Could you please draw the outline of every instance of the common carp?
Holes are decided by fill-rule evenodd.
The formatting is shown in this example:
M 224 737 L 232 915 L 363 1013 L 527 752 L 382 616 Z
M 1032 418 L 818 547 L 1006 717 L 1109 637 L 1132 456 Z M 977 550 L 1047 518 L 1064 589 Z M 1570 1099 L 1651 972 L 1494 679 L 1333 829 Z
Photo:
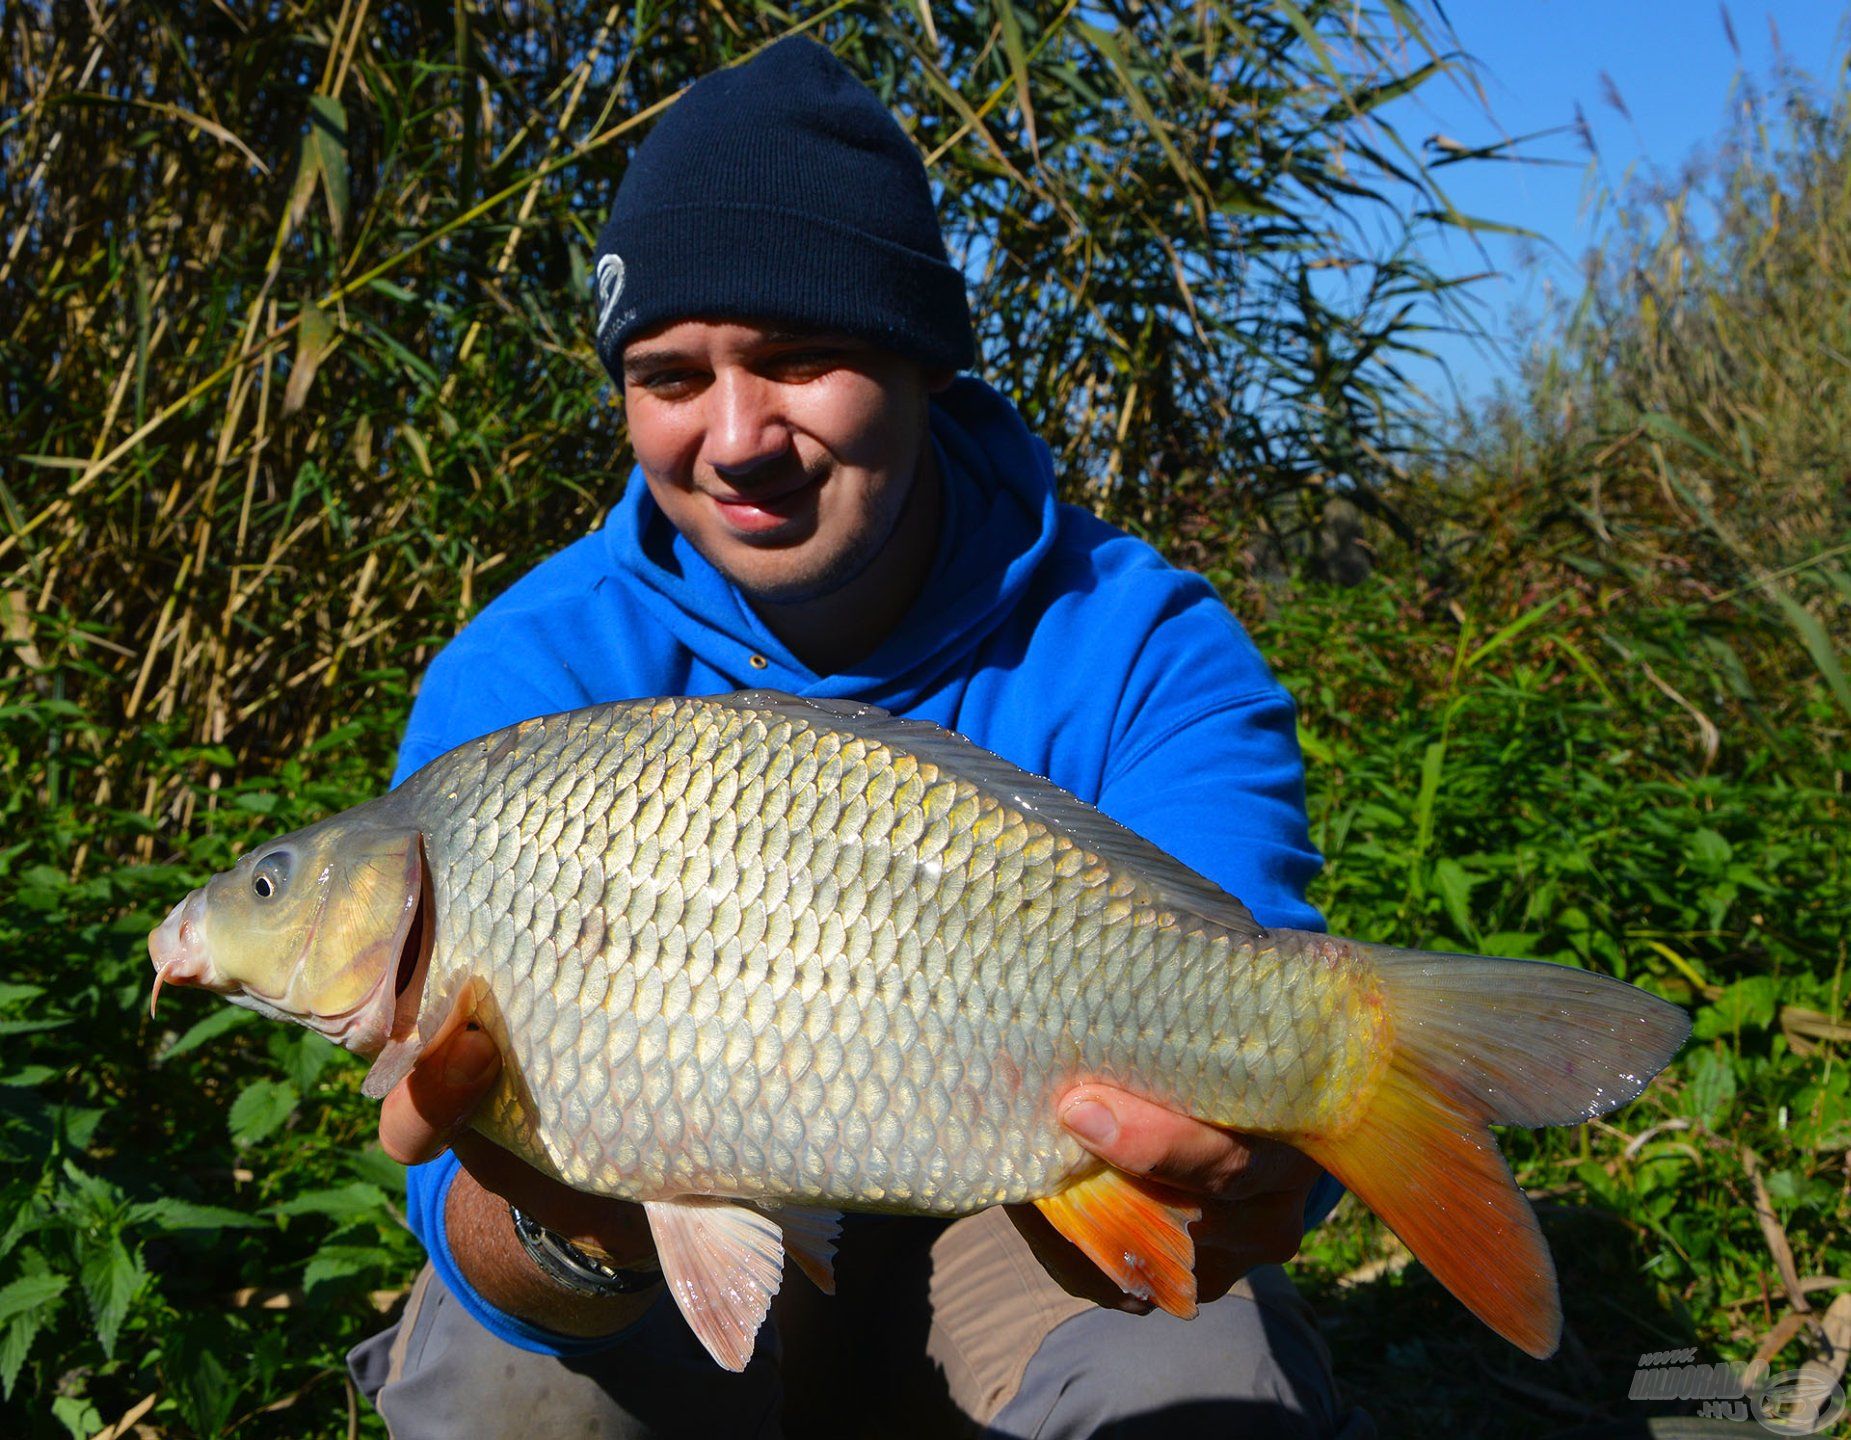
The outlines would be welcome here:
M 1551 1354 L 1561 1331 L 1555 1272 L 1534 1218 L 1487 1126 L 1576 1124 L 1634 1099 L 1690 1030 L 1682 1010 L 1620 981 L 1546 962 L 1426 954 L 1258 925 L 1240 901 L 1063 790 L 936 726 L 853 704 L 747 692 L 604 705 L 532 720 L 450 750 L 388 794 L 253 850 L 179 903 L 149 939 L 157 983 L 201 985 L 262 1014 L 297 1021 L 374 1061 L 362 1088 L 383 1097 L 458 1007 L 471 1011 L 505 1056 L 500 1082 L 471 1121 L 483 1134 L 570 1187 L 644 1203 L 665 1277 L 692 1328 L 723 1367 L 744 1368 L 788 1254 L 827 1290 L 840 1210 L 952 1216 L 1029 1201 L 1121 1287 L 1183 1317 L 1197 1308 L 1188 1198 L 1102 1164 L 1062 1131 L 1054 1106 L 1079 1081 L 1110 1083 L 1224 1128 L 1283 1139 L 1333 1172 L 1474 1313 L 1531 1355 Z

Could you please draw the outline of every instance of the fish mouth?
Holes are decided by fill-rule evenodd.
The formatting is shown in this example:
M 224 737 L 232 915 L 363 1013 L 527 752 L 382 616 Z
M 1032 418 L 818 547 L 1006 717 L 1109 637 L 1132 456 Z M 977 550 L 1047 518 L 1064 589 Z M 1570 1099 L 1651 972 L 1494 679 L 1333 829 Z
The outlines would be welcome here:
M 156 972 L 149 1004 L 150 1019 L 154 1018 L 160 993 L 165 984 L 193 985 L 227 994 L 236 987 L 217 974 L 200 941 L 205 896 L 203 887 L 191 892 L 173 907 L 163 921 L 148 937 L 150 957 Z

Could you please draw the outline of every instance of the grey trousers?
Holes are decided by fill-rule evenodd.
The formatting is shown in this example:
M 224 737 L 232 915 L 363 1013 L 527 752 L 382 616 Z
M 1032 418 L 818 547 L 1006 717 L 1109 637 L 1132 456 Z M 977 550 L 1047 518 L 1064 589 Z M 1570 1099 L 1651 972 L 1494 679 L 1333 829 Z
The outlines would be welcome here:
M 800 1278 L 790 1277 L 753 1362 L 738 1376 L 716 1367 L 665 1299 L 618 1344 L 589 1356 L 563 1359 L 529 1353 L 496 1338 L 475 1323 L 427 1266 L 396 1325 L 353 1350 L 348 1366 L 359 1388 L 379 1408 L 395 1440 L 450 1440 L 454 1437 L 605 1437 L 978 1436 L 1028 1440 L 1261 1437 L 1265 1440 L 1366 1440 L 1377 1433 L 1366 1414 L 1339 1406 L 1327 1351 L 1306 1306 L 1279 1267 L 1263 1267 L 1188 1323 L 1160 1313 L 1136 1317 L 1075 1300 L 1050 1280 L 1000 1210 L 953 1223 L 883 1220 L 851 1229 L 837 1258 L 838 1297 L 821 1297 Z

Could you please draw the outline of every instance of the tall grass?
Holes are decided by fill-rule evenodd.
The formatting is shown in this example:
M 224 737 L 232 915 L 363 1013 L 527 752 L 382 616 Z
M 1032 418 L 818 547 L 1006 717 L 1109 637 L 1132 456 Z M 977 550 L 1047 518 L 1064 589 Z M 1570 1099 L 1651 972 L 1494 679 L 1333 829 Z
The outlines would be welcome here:
M 82 7 L 30 0 L 6 9 L 0 80 L 0 315 L 3 631 L 109 733 L 174 721 L 202 757 L 228 751 L 241 766 L 283 757 L 385 694 L 358 675 L 421 658 L 494 587 L 600 514 L 621 484 L 624 440 L 586 326 L 591 242 L 632 145 L 689 80 L 798 30 L 831 42 L 895 109 L 930 163 L 952 245 L 972 276 L 987 372 L 1053 436 L 1076 491 L 1160 531 L 1191 510 L 1270 512 L 1269 501 L 1343 476 L 1367 489 L 1392 470 L 1410 419 L 1384 368 L 1450 293 L 1404 242 L 1414 231 L 1458 221 L 1378 108 L 1441 73 L 1446 33 L 1432 6 L 1233 0 L 1218 5 L 896 6 L 368 4 L 203 7 L 186 27 L 146 0 Z M 206 791 L 111 745 L 97 747 L 86 797 L 186 828 L 233 771 L 208 764 Z M 1346 292 L 1309 282 L 1330 266 L 1354 274 Z

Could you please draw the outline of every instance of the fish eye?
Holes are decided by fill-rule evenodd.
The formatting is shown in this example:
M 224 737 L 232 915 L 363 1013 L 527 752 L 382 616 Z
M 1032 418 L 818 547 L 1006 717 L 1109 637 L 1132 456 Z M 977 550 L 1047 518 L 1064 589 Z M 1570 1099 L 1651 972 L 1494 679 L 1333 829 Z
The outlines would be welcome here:
M 281 891 L 289 878 L 290 868 L 289 856 L 284 852 L 278 850 L 266 856 L 256 864 L 251 883 L 253 893 L 260 899 L 268 900 Z

